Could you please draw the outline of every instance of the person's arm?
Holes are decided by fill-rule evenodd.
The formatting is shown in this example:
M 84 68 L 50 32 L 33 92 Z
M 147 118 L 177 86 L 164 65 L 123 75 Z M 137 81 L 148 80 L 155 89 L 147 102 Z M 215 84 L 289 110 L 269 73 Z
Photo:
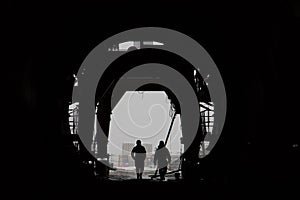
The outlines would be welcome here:
M 135 159 L 135 148 L 133 148 L 131 152 L 131 156 L 133 159 L 134 161 Z

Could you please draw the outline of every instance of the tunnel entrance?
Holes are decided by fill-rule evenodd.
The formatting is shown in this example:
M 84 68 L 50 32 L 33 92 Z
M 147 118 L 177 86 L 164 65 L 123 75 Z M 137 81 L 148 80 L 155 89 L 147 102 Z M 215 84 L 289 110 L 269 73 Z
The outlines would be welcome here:
M 181 161 L 181 167 L 182 177 L 189 178 L 195 178 L 195 172 L 199 172 L 199 158 L 206 154 L 205 149 L 201 146 L 211 147 L 205 139 L 208 135 L 212 136 L 209 142 L 219 135 L 211 133 L 213 124 L 206 121 L 212 117 L 204 116 L 207 112 L 202 109 L 212 111 L 214 107 L 207 86 L 208 75 L 205 79 L 200 75 L 200 71 L 195 69 L 192 65 L 182 58 L 162 50 L 145 49 L 143 50 L 129 52 L 116 60 L 107 68 L 98 82 L 95 98 L 95 106 L 79 105 L 81 112 L 90 113 L 94 112 L 94 114 L 84 115 L 89 117 L 89 122 L 88 129 L 80 132 L 86 136 L 79 139 L 85 139 L 84 143 L 88 153 L 97 158 L 101 162 L 97 173 L 104 177 L 109 175 L 118 164 L 123 162 L 110 163 L 110 153 L 108 148 L 112 122 L 112 115 L 116 106 L 126 91 L 140 92 L 160 91 L 164 91 L 176 108 L 176 112 L 180 115 L 180 119 L 182 126 L 182 136 L 180 141 L 184 146 L 183 155 Z M 167 81 L 170 76 L 173 81 Z M 148 54 L 152 55 L 150 60 Z M 83 92 L 83 90 L 78 90 L 78 92 Z M 206 127 L 211 125 L 211 129 Z M 130 59 L 134 57 L 139 59 Z M 187 90 L 189 95 L 186 95 Z

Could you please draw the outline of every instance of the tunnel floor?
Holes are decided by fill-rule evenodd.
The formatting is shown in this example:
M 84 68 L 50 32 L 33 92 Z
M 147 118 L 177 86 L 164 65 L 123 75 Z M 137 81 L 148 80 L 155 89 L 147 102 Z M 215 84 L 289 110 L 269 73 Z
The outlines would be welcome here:
M 107 179 L 113 181 L 141 181 L 136 179 L 136 175 L 135 168 L 133 167 L 128 167 L 126 168 L 119 168 L 116 170 L 111 170 Z M 150 181 L 155 182 L 159 181 L 161 182 L 159 177 L 151 179 L 150 175 L 152 175 L 155 173 L 155 169 L 151 168 L 145 168 L 141 182 L 142 181 Z M 180 181 L 180 179 L 178 180 L 175 179 L 175 175 L 173 174 L 167 174 L 165 177 L 165 178 L 164 182 L 175 181 Z

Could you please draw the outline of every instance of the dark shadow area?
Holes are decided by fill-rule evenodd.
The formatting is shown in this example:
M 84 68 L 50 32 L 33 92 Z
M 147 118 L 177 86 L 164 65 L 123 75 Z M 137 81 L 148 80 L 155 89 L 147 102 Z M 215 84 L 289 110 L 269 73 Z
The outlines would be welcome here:
M 219 194 L 255 194 L 259 191 L 273 193 L 282 192 L 289 196 L 299 182 L 299 133 L 297 129 L 299 104 L 298 86 L 299 46 L 300 25 L 299 8 L 294 1 L 265 3 L 259 2 L 244 3 L 232 2 L 216 3 L 197 3 L 193 1 L 169 1 L 146 4 L 111 1 L 100 2 L 88 0 L 69 3 L 35 3 L 8 1 L 7 6 L 8 12 L 6 25 L 8 31 L 9 72 L 4 74 L 8 79 L 6 98 L 10 103 L 6 106 L 8 123 L 7 140 L 4 160 L 7 185 L 17 188 L 17 193 L 33 195 L 62 194 L 72 195 L 83 194 L 87 196 L 91 195 L 103 198 L 123 197 L 134 188 L 142 195 L 157 193 L 168 198 L 168 191 L 175 191 L 172 195 L 178 198 L 190 196 L 219 191 Z M 73 143 L 75 139 L 69 134 L 68 119 L 68 107 L 71 97 L 74 80 L 73 76 L 88 53 L 97 45 L 110 36 L 125 30 L 145 26 L 154 26 L 165 27 L 180 31 L 198 41 L 210 55 L 218 67 L 224 81 L 227 97 L 227 115 L 223 132 L 211 153 L 201 161 L 201 169 L 195 173 L 201 173 L 203 180 L 158 182 L 152 181 L 112 181 L 95 177 L 88 165 L 84 164 Z

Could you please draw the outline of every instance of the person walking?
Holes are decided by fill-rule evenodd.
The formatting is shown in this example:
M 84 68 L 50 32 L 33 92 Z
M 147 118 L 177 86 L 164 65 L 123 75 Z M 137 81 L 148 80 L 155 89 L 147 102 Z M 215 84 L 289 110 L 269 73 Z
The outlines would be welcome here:
M 164 142 L 162 141 L 160 141 L 158 146 L 155 152 L 154 159 L 154 165 L 157 165 L 158 170 L 159 168 L 160 179 L 161 181 L 165 180 L 165 176 L 167 172 L 167 168 L 171 161 L 171 156 L 169 151 L 165 146 Z
M 136 146 L 132 149 L 131 154 L 132 158 L 134 159 L 135 163 L 137 178 L 138 179 L 142 179 L 142 175 L 144 170 L 144 161 L 146 157 L 146 151 L 145 147 L 141 145 L 141 140 L 137 140 L 136 142 Z

